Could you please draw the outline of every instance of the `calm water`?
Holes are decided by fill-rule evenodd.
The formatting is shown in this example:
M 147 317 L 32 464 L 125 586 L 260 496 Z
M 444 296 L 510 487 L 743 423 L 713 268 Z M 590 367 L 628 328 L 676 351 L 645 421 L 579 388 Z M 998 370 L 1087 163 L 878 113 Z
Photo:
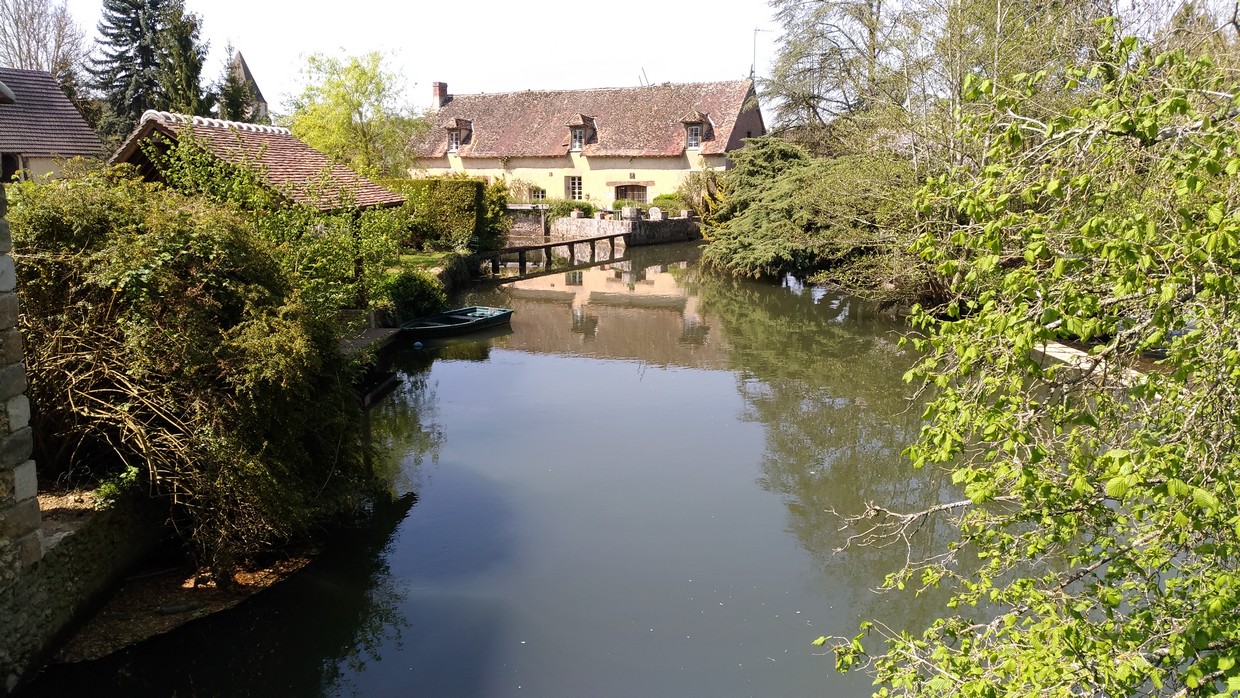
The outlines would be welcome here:
M 914 472 L 898 455 L 920 428 L 920 411 L 900 379 L 912 359 L 896 347 L 899 326 L 860 303 L 813 288 L 732 282 L 698 274 L 693 246 L 636 250 L 632 261 L 521 282 L 464 299 L 515 308 L 511 334 L 482 341 L 412 349 L 397 358 L 404 384 L 372 413 L 374 437 L 387 447 L 400 501 L 380 509 L 367 529 L 349 532 L 303 574 L 237 608 L 96 663 L 49 669 L 30 694 L 65 695 L 89 688 L 94 695 L 627 696 L 868 696 L 868 677 L 833 673 L 833 659 L 809 643 L 820 635 L 853 635 L 861 618 L 883 618 L 895 627 L 929 622 L 936 608 L 924 599 L 870 592 L 905 555 L 904 549 L 832 551 L 845 540 L 833 511 L 856 513 L 868 500 L 906 509 L 939 500 L 948 482 L 939 472 Z

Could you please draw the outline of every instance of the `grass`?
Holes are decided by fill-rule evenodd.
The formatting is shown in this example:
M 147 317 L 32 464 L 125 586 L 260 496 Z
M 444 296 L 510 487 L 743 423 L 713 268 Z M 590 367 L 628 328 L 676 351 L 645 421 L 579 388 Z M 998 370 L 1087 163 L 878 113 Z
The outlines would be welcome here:
M 404 253 L 399 256 L 399 262 L 401 270 L 413 270 L 428 271 L 439 266 L 443 266 L 446 260 L 454 254 L 453 252 L 419 252 L 415 253 Z

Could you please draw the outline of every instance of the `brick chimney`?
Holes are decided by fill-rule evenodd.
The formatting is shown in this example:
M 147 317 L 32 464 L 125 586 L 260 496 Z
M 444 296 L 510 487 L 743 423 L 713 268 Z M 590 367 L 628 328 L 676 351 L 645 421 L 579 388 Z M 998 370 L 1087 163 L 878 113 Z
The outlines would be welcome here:
M 433 101 L 432 108 L 437 110 L 449 102 L 451 98 L 448 92 L 448 85 L 444 82 L 433 82 L 432 87 Z

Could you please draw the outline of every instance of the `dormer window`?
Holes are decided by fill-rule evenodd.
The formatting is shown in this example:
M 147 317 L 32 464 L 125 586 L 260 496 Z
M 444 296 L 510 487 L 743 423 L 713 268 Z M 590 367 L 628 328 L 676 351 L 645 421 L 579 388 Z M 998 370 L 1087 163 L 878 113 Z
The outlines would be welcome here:
M 701 148 L 703 141 L 710 139 L 710 119 L 708 115 L 695 109 L 687 113 L 680 121 L 684 125 L 686 138 L 685 143 L 686 149 L 697 150 Z
M 467 119 L 453 118 L 447 122 L 444 127 L 448 134 L 448 143 L 447 152 L 452 153 L 459 152 L 460 148 L 469 142 L 471 131 L 472 133 L 472 121 Z
M 581 152 L 588 143 L 595 142 L 597 135 L 595 122 L 592 117 L 581 114 L 576 114 L 565 124 L 569 131 L 569 138 L 568 145 L 571 152 Z

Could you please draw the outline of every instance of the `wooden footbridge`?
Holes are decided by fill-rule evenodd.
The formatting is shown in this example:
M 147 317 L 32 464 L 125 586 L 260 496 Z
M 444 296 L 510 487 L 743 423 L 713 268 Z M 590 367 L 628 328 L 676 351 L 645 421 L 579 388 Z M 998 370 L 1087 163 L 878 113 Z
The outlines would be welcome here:
M 580 238 L 511 247 L 491 252 L 477 253 L 475 257 L 479 264 L 489 261 L 492 275 L 498 277 L 506 258 L 511 259 L 515 256 L 518 268 L 518 277 L 526 277 L 530 263 L 540 267 L 539 272 L 544 273 L 551 271 L 554 249 L 563 248 L 566 253 L 561 256 L 567 258 L 569 267 L 584 266 L 603 262 L 620 261 L 617 242 L 619 240 L 621 249 L 627 249 L 627 233 L 615 233 L 587 238 Z M 542 252 L 542 262 L 531 262 L 529 258 L 532 252 Z M 599 255 L 600 243 L 606 243 L 607 256 L 601 259 Z M 588 244 L 589 250 L 587 257 L 584 248 Z M 564 271 L 561 268 L 554 271 Z

